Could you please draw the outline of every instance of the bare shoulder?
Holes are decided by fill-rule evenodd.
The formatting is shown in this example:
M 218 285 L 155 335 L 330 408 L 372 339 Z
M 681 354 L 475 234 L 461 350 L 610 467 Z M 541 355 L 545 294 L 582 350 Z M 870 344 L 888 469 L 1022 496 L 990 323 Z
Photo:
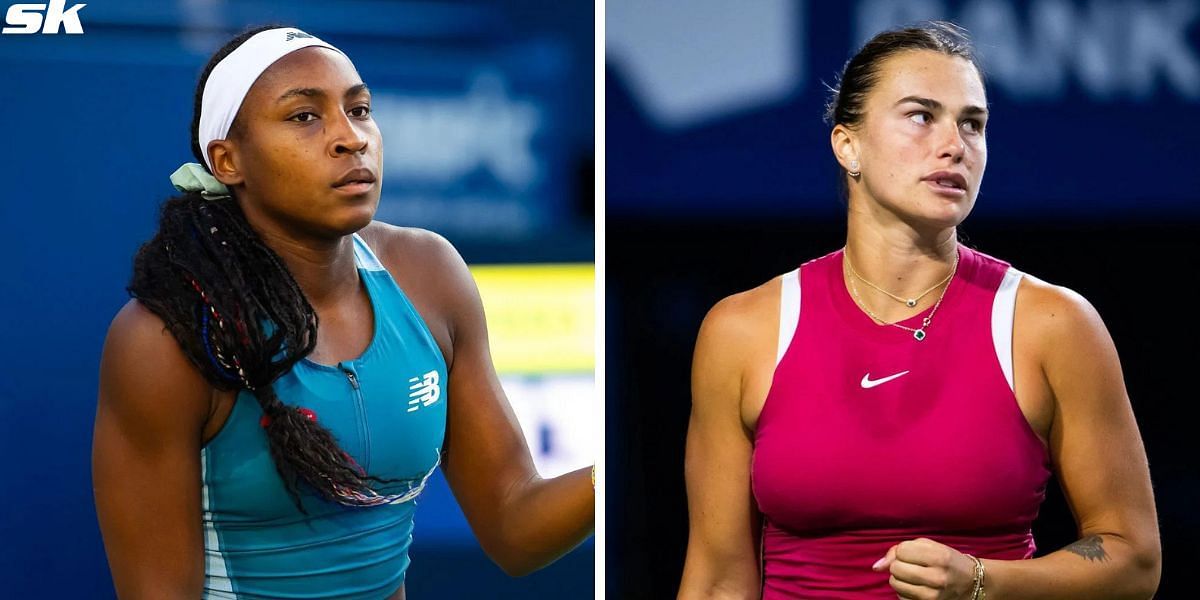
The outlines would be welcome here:
M 780 275 L 754 288 L 725 297 L 714 305 L 706 315 L 701 326 L 700 338 L 715 337 L 722 344 L 732 343 L 736 344 L 747 343 L 752 344 L 757 341 L 765 334 L 773 336 L 778 324 L 778 315 L 782 277 Z
M 453 349 L 457 332 L 482 327 L 483 309 L 476 284 L 462 257 L 450 242 L 437 233 L 418 228 L 396 226 L 378 221 L 373 221 L 359 232 L 413 304 L 437 341 L 448 364 L 453 364 Z
M 1123 374 L 1115 345 L 1099 313 L 1088 300 L 1075 291 L 1026 276 L 1018 291 L 1015 327 L 1028 342 L 1026 347 L 1052 392 L 1058 411 L 1067 406 L 1115 406 L 1125 402 Z
M 359 233 L 363 237 L 390 270 L 398 269 L 408 272 L 419 270 L 423 272 L 444 272 L 449 268 L 456 272 L 466 270 L 465 264 L 459 253 L 446 238 L 434 232 L 419 228 L 398 226 L 378 221 L 373 221 Z
M 697 338 L 693 360 L 693 390 L 694 402 L 700 402 L 704 398 L 730 398 L 741 408 L 747 395 L 754 396 L 763 375 L 769 375 L 766 369 L 773 364 L 774 352 L 777 344 L 778 314 L 781 278 L 777 277 L 757 287 L 728 296 L 715 304 L 702 321 Z
M 185 355 L 161 318 L 136 300 L 129 300 L 111 322 L 105 341 L 102 355 L 99 399 L 101 406 L 136 428 L 163 426 L 193 428 L 198 434 L 210 412 L 212 387 Z
M 1092 304 L 1080 294 L 1066 287 L 1052 284 L 1030 275 L 1024 275 L 1018 289 L 1017 316 L 1025 326 L 1038 333 L 1037 339 L 1043 339 L 1048 346 L 1064 342 L 1070 342 L 1070 338 L 1081 334 L 1107 332 L 1099 314 Z

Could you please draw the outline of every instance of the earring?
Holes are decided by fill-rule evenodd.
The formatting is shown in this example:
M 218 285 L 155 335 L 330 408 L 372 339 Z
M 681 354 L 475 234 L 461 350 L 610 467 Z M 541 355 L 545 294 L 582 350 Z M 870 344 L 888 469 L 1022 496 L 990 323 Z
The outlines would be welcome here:
M 848 172 L 849 175 L 856 178 L 860 176 L 861 172 L 859 169 L 859 162 L 856 160 L 852 160 L 850 163 L 850 170 Z

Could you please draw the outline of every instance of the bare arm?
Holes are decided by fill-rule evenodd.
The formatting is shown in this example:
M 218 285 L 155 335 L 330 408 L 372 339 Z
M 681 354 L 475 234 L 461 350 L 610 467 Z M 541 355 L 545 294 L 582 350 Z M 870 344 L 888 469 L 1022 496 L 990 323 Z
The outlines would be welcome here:
M 741 407 L 753 363 L 770 362 L 771 352 L 764 356 L 764 346 L 773 349 L 770 325 L 777 322 L 778 301 L 771 302 L 767 296 L 778 297 L 778 281 L 755 290 L 725 299 L 712 309 L 701 326 L 692 363 L 692 408 L 688 431 L 685 469 L 689 511 L 689 537 L 679 599 L 747 599 L 760 597 L 759 543 L 761 519 L 753 500 L 750 482 L 752 438 L 744 424 Z
M 449 377 L 448 421 L 443 466 L 446 478 L 483 549 L 506 573 L 519 577 L 554 561 L 589 537 L 594 530 L 595 500 L 589 467 L 548 480 L 538 476 L 524 436 L 496 375 L 490 353 L 486 324 L 478 289 L 463 260 L 448 242 L 434 234 L 393 233 L 388 253 L 420 257 L 421 266 L 411 265 L 424 271 L 426 313 L 443 312 L 436 320 L 448 325 L 440 342 L 448 347 Z
M 1146 455 L 1129 402 L 1116 349 L 1098 313 L 1084 298 L 1065 290 L 1034 281 L 1024 283 L 1022 289 L 1030 325 L 1042 333 L 1042 374 L 1055 397 L 1055 412 L 1050 438 L 1051 454 L 1061 486 L 1079 526 L 1081 540 L 1043 557 L 1027 561 L 984 561 L 987 568 L 988 592 L 998 598 L 1026 599 L 1057 598 L 1151 598 L 1157 587 L 1161 569 L 1161 547 Z
M 989 597 L 1020 600 L 1085 598 L 1089 600 L 1143 599 L 1152 597 L 1158 585 L 1161 568 L 1161 550 L 1146 457 L 1127 395 L 1116 350 L 1098 314 L 1083 298 L 1067 290 L 1028 279 L 1021 284 L 1017 305 L 1015 347 L 1034 356 L 1036 384 L 1051 394 L 1054 409 L 1049 438 L 1051 459 L 1080 531 L 1080 540 L 1046 556 L 1030 560 L 982 560 L 986 571 L 984 589 Z M 971 598 L 975 563 L 958 551 L 923 537 L 894 546 L 874 568 L 889 568 L 891 586 L 904 597 Z
M 208 413 L 210 387 L 184 356 L 173 337 L 163 329 L 163 321 L 133 300 L 118 313 L 108 332 L 101 361 L 100 385 L 93 441 L 93 486 L 98 517 L 116 591 L 121 599 L 191 599 L 199 597 L 203 583 L 199 457 L 202 429 Z

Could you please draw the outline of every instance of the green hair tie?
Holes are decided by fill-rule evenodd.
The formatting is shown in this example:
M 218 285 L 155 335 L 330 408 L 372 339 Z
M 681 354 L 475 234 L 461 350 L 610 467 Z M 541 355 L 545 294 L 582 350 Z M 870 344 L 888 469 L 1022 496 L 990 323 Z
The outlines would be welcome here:
M 197 163 L 185 163 L 176 170 L 169 178 L 176 189 L 183 193 L 199 192 L 205 200 L 213 200 L 221 198 L 230 197 L 230 192 L 228 188 L 214 177 L 201 165 Z

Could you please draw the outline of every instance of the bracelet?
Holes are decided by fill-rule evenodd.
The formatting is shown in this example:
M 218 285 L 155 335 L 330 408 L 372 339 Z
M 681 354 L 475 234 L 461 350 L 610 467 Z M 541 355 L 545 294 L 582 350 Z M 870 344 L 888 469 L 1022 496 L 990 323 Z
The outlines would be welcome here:
M 595 490 L 596 478 L 596 468 L 594 464 L 591 469 L 591 482 L 593 489 L 594 490 Z
M 970 554 L 966 554 L 975 564 L 973 588 L 971 600 L 986 600 L 986 593 L 984 589 L 985 575 L 986 575 L 984 566 L 981 560 Z

